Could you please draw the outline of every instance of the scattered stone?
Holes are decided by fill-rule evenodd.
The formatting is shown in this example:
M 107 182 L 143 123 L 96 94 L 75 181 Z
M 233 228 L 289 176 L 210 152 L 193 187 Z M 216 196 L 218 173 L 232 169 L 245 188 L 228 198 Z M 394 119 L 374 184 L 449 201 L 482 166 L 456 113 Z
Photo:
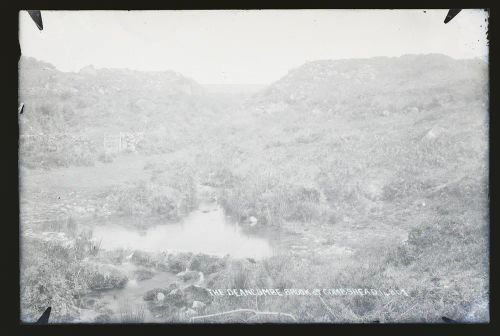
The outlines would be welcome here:
M 197 281 L 203 278 L 203 274 L 201 272 L 195 271 L 185 271 L 178 273 L 176 276 L 186 282 L 191 281 Z
M 148 309 L 153 313 L 153 315 L 159 318 L 171 318 L 178 313 L 179 309 L 186 306 L 185 296 L 181 289 L 175 284 L 171 284 L 168 289 L 156 289 L 147 293 L 144 297 L 147 302 Z
M 206 288 L 201 287 L 199 286 L 191 285 L 187 287 L 186 287 L 183 292 L 189 305 L 192 305 L 194 301 L 198 301 L 202 302 L 206 304 L 210 303 L 212 300 L 212 298 L 209 292 Z
M 165 296 L 169 294 L 170 292 L 178 287 L 176 284 L 172 283 L 166 288 L 155 288 L 146 292 L 142 298 L 146 301 L 151 301 L 157 298 L 159 293 L 161 293 Z
M 256 217 L 252 216 L 250 216 L 249 219 L 249 223 L 251 227 L 254 227 L 257 223 L 258 221 Z
M 167 298 L 168 302 L 177 307 L 179 307 L 183 306 L 186 302 L 186 298 L 185 294 L 180 288 L 176 288 L 169 293 Z
M 165 294 L 161 292 L 158 292 L 156 295 L 156 300 L 159 301 L 163 301 L 165 298 Z
M 166 259 L 164 263 L 162 263 L 162 268 L 169 271 L 176 273 L 182 272 L 188 268 L 191 259 L 193 254 L 191 253 L 176 253 L 174 254 L 169 254 Z
M 143 296 L 143 300 L 146 301 L 150 301 L 155 299 L 153 298 L 156 298 L 158 293 L 163 293 L 163 291 L 167 291 L 165 289 L 157 288 L 150 290 L 146 292 Z
M 192 270 L 199 271 L 205 274 L 209 274 L 211 273 L 218 272 L 224 268 L 226 263 L 224 259 L 216 256 L 212 256 L 204 254 L 198 254 L 193 256 L 189 264 L 189 269 Z

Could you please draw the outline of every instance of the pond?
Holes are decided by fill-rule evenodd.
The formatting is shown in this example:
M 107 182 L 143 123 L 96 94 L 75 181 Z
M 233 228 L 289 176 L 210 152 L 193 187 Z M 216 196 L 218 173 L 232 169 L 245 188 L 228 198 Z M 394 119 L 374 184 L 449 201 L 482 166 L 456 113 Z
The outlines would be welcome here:
M 101 240 L 101 248 L 110 250 L 123 248 L 127 248 L 149 252 L 161 252 L 172 251 L 200 253 L 221 256 L 228 255 L 237 258 L 248 258 L 261 259 L 271 256 L 271 248 L 269 242 L 264 238 L 252 236 L 244 232 L 238 224 L 226 216 L 222 207 L 215 202 L 203 202 L 198 209 L 194 211 L 178 223 L 160 224 L 153 225 L 144 231 L 115 223 L 97 226 L 93 229 L 95 238 Z
M 106 250 L 125 249 L 130 249 L 148 252 L 189 252 L 220 256 L 229 255 L 234 258 L 245 258 L 262 259 L 270 256 L 272 251 L 268 240 L 245 233 L 239 225 L 226 216 L 222 207 L 213 201 L 204 201 L 198 208 L 179 222 L 165 224 L 152 219 L 142 219 L 151 225 L 145 230 L 141 230 L 129 224 L 132 219 L 115 219 L 93 228 L 93 236 L 101 241 L 101 248 Z M 85 298 L 95 300 L 96 306 L 92 308 L 82 309 L 79 318 L 81 322 L 92 322 L 99 314 L 97 307 L 110 311 L 114 321 L 119 321 L 124 311 L 133 311 L 142 310 L 144 322 L 161 322 L 163 321 L 146 308 L 146 302 L 142 299 L 145 293 L 156 288 L 164 288 L 173 282 L 183 286 L 189 284 L 180 280 L 174 273 L 161 271 L 154 274 L 152 278 L 144 280 L 137 279 L 133 272 L 140 268 L 129 261 L 125 261 L 119 265 L 114 266 L 127 276 L 129 280 L 124 288 L 119 288 L 103 291 L 90 292 Z M 204 285 L 203 278 L 191 284 Z

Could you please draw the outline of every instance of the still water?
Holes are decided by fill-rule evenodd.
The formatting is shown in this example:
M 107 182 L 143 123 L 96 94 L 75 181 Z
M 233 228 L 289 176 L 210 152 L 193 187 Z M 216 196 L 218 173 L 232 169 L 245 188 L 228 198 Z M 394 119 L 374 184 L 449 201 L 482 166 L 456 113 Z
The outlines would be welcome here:
M 215 202 L 206 202 L 201 204 L 199 208 L 186 217 L 181 222 L 174 224 L 165 224 L 153 225 L 145 231 L 138 230 L 112 223 L 94 228 L 94 237 L 101 240 L 101 248 L 109 250 L 123 248 L 128 248 L 150 252 L 176 251 L 200 253 L 222 256 L 228 254 L 236 258 L 244 258 L 249 257 L 257 259 L 261 259 L 271 255 L 271 249 L 268 241 L 262 238 L 251 236 L 244 233 L 239 225 L 231 221 L 225 214 L 222 208 Z

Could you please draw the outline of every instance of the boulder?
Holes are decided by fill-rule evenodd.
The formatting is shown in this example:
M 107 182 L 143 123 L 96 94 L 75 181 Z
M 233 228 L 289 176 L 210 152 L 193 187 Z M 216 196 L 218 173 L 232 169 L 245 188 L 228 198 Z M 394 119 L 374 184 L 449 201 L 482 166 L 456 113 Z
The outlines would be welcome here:
M 249 225 L 252 227 L 256 225 L 258 221 L 256 217 L 252 216 L 250 216 L 249 219 Z
M 176 253 L 174 254 L 169 254 L 163 261 L 158 264 L 158 268 L 162 270 L 177 273 L 181 272 L 187 269 L 189 265 L 190 261 L 192 257 L 192 253 Z
M 161 293 L 165 295 L 166 294 L 168 294 L 168 291 L 165 289 L 160 288 L 156 288 L 146 292 L 143 296 L 143 300 L 146 301 L 151 301 L 156 299 L 158 294 Z
M 161 318 L 166 318 L 170 320 L 178 313 L 180 308 L 187 306 L 185 296 L 180 288 L 173 288 L 175 287 L 170 285 L 173 289 L 165 295 L 166 289 L 159 290 L 153 295 L 153 299 L 147 301 L 148 309 L 152 312 L 154 316 Z M 148 298 L 151 296 L 149 294 Z
M 165 298 L 165 294 L 161 292 L 158 292 L 156 295 L 156 300 L 159 301 L 163 301 Z
M 207 289 L 199 286 L 194 285 L 190 285 L 183 290 L 184 296 L 185 294 L 185 299 L 189 306 L 191 306 L 194 302 L 195 301 L 199 301 L 206 304 L 210 303 L 212 301 L 212 297 Z
M 184 271 L 177 274 L 177 277 L 186 282 L 194 281 L 198 281 L 202 279 L 203 277 L 203 273 L 196 271 Z
M 173 290 L 178 288 L 177 284 L 173 283 L 166 288 L 156 288 L 148 291 L 144 294 L 143 299 L 143 300 L 147 301 L 151 301 L 157 299 L 159 293 L 163 294 L 165 296 L 169 294 Z
M 191 258 L 189 265 L 189 269 L 195 271 L 199 271 L 205 274 L 209 274 L 211 273 L 218 272 L 225 267 L 225 260 L 220 258 L 216 256 L 212 256 L 204 254 L 196 254 Z
M 176 288 L 169 293 L 166 299 L 169 303 L 177 307 L 181 307 L 185 305 L 186 303 L 186 296 L 184 292 L 179 288 Z

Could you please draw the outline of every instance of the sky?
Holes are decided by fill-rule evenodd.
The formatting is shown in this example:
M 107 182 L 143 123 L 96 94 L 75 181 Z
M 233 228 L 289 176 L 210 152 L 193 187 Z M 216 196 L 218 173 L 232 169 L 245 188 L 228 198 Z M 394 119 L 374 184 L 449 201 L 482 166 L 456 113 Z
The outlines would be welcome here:
M 123 68 L 158 71 L 173 70 L 204 84 L 269 84 L 284 76 L 291 69 L 311 61 L 329 59 L 362 58 L 378 56 L 398 56 L 406 54 L 419 54 L 440 53 L 456 58 L 479 58 L 488 61 L 488 51 L 486 34 L 488 17 L 485 11 L 477 9 L 462 10 L 448 25 L 443 23 L 448 10 L 421 10 L 220 10 L 214 11 L 42 11 L 44 29 L 40 32 L 25 10 L 19 13 L 19 36 L 22 54 L 50 63 L 63 71 L 79 71 L 83 66 L 92 65 L 98 68 Z

